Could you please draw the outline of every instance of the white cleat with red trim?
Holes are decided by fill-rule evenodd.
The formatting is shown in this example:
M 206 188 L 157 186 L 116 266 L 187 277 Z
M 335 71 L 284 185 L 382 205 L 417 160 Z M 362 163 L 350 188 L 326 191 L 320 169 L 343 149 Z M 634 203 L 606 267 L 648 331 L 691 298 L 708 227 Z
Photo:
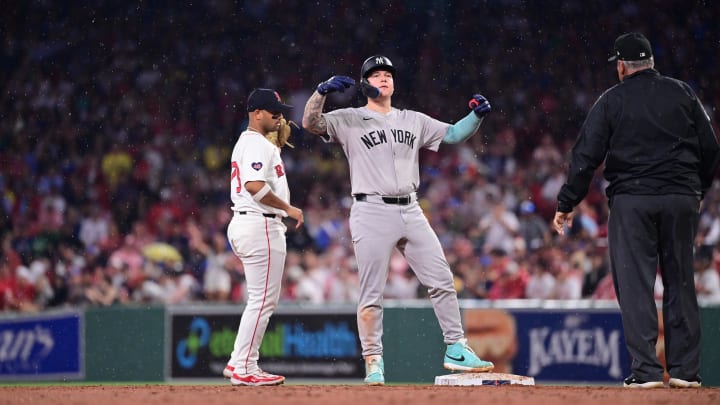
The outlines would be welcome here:
M 232 365 L 227 365 L 223 371 L 222 373 L 224 378 L 229 379 L 231 378 L 234 372 L 235 367 L 231 366 Z
M 283 384 L 285 380 L 285 377 L 268 373 L 260 370 L 251 374 L 242 374 L 232 373 L 231 382 L 234 386 L 242 385 L 249 386 L 270 386 Z

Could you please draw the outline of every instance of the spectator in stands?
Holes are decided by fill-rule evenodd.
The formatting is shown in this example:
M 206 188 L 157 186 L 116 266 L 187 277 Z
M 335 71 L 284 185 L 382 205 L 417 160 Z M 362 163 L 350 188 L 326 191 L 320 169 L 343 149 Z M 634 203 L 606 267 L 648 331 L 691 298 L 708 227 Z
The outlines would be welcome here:
M 519 208 L 518 223 L 518 232 L 524 241 L 526 250 L 532 252 L 546 245 L 549 240 L 549 229 L 546 221 L 535 212 L 535 203 L 526 200 L 521 203 Z
M 90 280 L 85 289 L 84 293 L 87 305 L 105 307 L 113 305 L 118 301 L 119 295 L 118 291 L 112 283 L 112 279 L 105 274 L 102 267 L 96 267 L 89 276 Z
M 86 205 L 87 212 L 87 216 L 82 219 L 79 230 L 79 238 L 86 250 L 92 254 L 97 254 L 110 237 L 110 214 L 103 211 L 101 207 L 97 205 Z
M 537 261 L 529 264 L 529 273 L 525 291 L 525 297 L 529 299 L 553 299 L 554 295 L 556 281 L 555 278 L 544 265 Z
M 561 166 L 564 162 L 563 157 L 552 136 L 549 132 L 543 132 L 540 137 L 540 141 L 539 143 L 532 152 L 530 167 L 534 170 L 534 175 L 541 179 L 546 179 L 555 171 L 554 169 Z
M 586 258 L 584 251 L 580 251 L 576 252 L 571 256 L 569 265 L 563 258 L 561 252 L 556 250 L 556 255 L 551 268 L 556 281 L 554 291 L 552 295 L 554 299 L 567 300 L 576 300 L 582 298 L 582 282 L 584 274 L 582 269 L 585 265 Z
M 101 166 L 104 177 L 106 179 L 111 190 L 114 191 L 120 180 L 120 178 L 130 173 L 133 167 L 133 158 L 124 148 L 123 144 L 111 140 L 111 149 L 102 159 Z
M 305 270 L 302 266 L 302 255 L 297 251 L 289 250 L 286 257 L 285 270 L 283 274 L 282 291 L 281 289 L 280 301 L 294 301 L 298 300 L 297 291 L 297 287 L 304 274 Z
M 720 245 L 720 198 L 718 198 L 720 191 L 716 190 L 713 190 L 707 194 L 707 200 L 701 209 L 698 231 L 696 242 L 696 246 L 699 245 L 711 250 L 713 246 Z
M 609 272 L 609 259 L 605 247 L 597 248 L 597 247 L 590 255 L 590 263 L 589 270 L 585 272 L 582 287 L 582 298 L 591 298 L 601 281 Z
M 610 300 L 617 301 L 617 296 L 615 292 L 613 281 L 612 274 L 608 272 L 598 283 L 597 288 L 592 292 L 591 298 L 595 300 Z
M 319 304 L 325 302 L 327 290 L 329 286 L 328 282 L 329 278 L 330 270 L 325 264 L 322 258 L 314 250 L 307 250 L 303 256 L 303 264 L 304 272 L 297 284 L 295 291 L 296 298 L 301 301 Z
M 200 229 L 194 221 L 188 221 L 187 226 L 187 232 L 190 238 L 189 244 L 191 249 L 195 250 L 204 256 L 204 271 L 202 277 L 202 289 L 205 299 L 209 301 L 229 301 L 231 285 L 231 279 L 229 267 L 232 266 L 231 261 L 235 261 L 236 257 L 229 248 L 226 235 L 218 231 L 214 232 L 209 238 L 210 240 L 206 242 L 202 234 Z
M 331 275 L 329 281 L 330 285 L 328 289 L 327 302 L 338 303 L 357 302 L 359 295 L 359 279 L 357 269 L 357 265 L 353 256 L 344 256 L 339 265 Z
M 599 226 L 597 222 L 597 214 L 593 207 L 585 199 L 578 204 L 576 214 L 570 231 L 571 235 L 584 240 L 591 241 L 599 235 Z
M 16 299 L 17 293 L 17 284 L 14 272 L 14 268 L 10 265 L 10 262 L 7 257 L 3 255 L 4 256 L 0 256 L 0 310 L 7 311 L 17 310 L 19 306 Z
M 32 260 L 28 266 L 19 266 L 16 270 L 16 276 L 20 285 L 26 286 L 27 289 L 33 291 L 32 295 L 35 306 L 39 309 L 44 308 L 49 300 L 53 298 L 54 292 L 50 283 L 48 276 L 51 270 L 51 263 L 49 258 L 44 256 L 39 256 Z
M 125 236 L 124 244 L 110 254 L 108 260 L 109 266 L 121 270 L 121 273 L 114 276 L 113 285 L 118 286 L 128 279 L 136 277 L 144 271 L 145 259 L 139 246 L 148 246 L 137 243 L 136 236 L 132 234 Z
M 190 216 L 211 214 L 220 203 L 225 214 L 226 180 L 223 163 L 229 158 L 226 136 L 246 127 L 241 95 L 260 80 L 296 91 L 290 96 L 302 105 L 308 97 L 306 89 L 326 77 L 329 65 L 310 75 L 298 75 L 298 67 L 334 51 L 332 43 L 310 44 L 315 38 L 333 36 L 332 29 L 356 13 L 365 3 L 340 0 L 322 16 L 335 22 L 313 27 L 315 35 L 308 35 L 301 18 L 283 20 L 284 28 L 295 34 L 293 49 L 304 49 L 302 57 L 277 52 L 281 48 L 233 47 L 231 38 L 246 38 L 250 43 L 265 34 L 252 14 L 234 5 L 231 13 L 217 13 L 227 2 L 202 2 L 189 7 L 183 4 L 143 4 L 142 13 L 172 13 L 173 19 L 129 19 L 124 5 L 110 1 L 94 7 L 66 9 L 61 2 L 9 2 L 0 14 L 0 26 L 7 27 L 14 54 L 0 62 L 0 101 L 4 114 L 0 130 L 0 232 L 10 235 L 10 244 L 26 265 L 39 254 L 57 263 L 54 250 L 61 240 L 79 243 L 77 252 L 89 264 L 101 263 L 117 249 L 125 236 L 133 234 L 137 250 L 155 241 L 157 224 L 176 239 L 188 236 L 174 234 Z M 467 296 L 480 297 L 487 295 L 474 285 L 486 285 L 478 223 L 490 210 L 486 195 L 505 192 L 507 208 L 516 213 L 515 201 L 533 201 L 536 215 L 548 219 L 555 211 L 554 193 L 548 203 L 540 197 L 542 185 L 557 167 L 557 156 L 566 154 L 594 95 L 612 80 L 567 57 L 567 46 L 535 50 L 522 57 L 553 69 L 516 69 L 496 64 L 473 65 L 488 78 L 485 82 L 506 114 L 489 115 L 480 134 L 440 155 L 426 154 L 420 195 L 444 248 L 450 253 L 456 239 L 469 238 L 475 246 L 474 257 L 460 260 Z M 344 56 L 370 54 L 383 44 L 391 44 L 405 65 L 416 65 L 417 75 L 398 77 L 399 85 L 428 93 L 439 87 L 451 89 L 424 106 L 436 119 L 453 119 L 443 105 L 463 97 L 458 91 L 475 86 L 473 75 L 455 74 L 448 64 L 432 65 L 433 61 L 449 61 L 462 49 L 466 61 L 516 59 L 517 30 L 501 29 L 508 10 L 466 1 L 463 13 L 482 12 L 498 34 L 488 47 L 467 46 L 475 27 L 466 19 L 451 14 L 443 32 L 427 37 L 425 28 L 441 3 L 393 9 L 393 17 L 420 22 L 403 30 L 387 30 L 378 42 L 362 41 L 362 30 L 351 31 L 360 47 Z M 298 173 L 290 191 L 318 221 L 326 230 L 310 236 L 305 226 L 298 232 L 288 231 L 288 253 L 340 244 L 351 249 L 347 236 L 347 166 L 337 157 L 341 150 L 323 145 L 317 138 L 293 140 L 297 148 L 283 152 L 289 172 Z M 686 53 L 667 54 L 662 69 L 692 78 L 691 83 L 710 83 L 701 97 L 711 106 L 720 104 L 720 77 L 715 49 L 702 45 L 716 36 L 720 2 L 652 7 L 634 0 L 618 10 L 621 18 L 600 21 L 603 32 L 613 32 L 635 16 L 629 14 L 642 8 L 647 21 L 666 14 L 678 17 L 665 21 L 666 33 L 693 32 L 692 37 L 668 35 L 657 40 L 663 49 L 686 48 L 698 62 L 692 72 L 686 68 Z M 577 42 L 576 33 L 607 4 L 537 11 L 537 7 L 514 8 L 509 17 L 524 24 L 522 30 L 538 33 L 538 43 Z M 94 240 L 85 245 L 77 235 L 91 205 L 107 218 L 109 249 Z M 708 193 L 702 212 L 700 243 L 713 245 L 719 216 L 717 186 Z M 607 224 L 607 205 L 600 182 L 592 182 L 588 200 L 597 213 L 600 235 Z M 130 301 L 145 279 L 134 264 L 124 270 L 108 266 L 104 270 L 125 274 Z M 178 207 L 170 207 L 172 221 L 158 221 L 168 206 L 156 206 L 164 189 L 172 190 Z M 42 201 L 54 188 L 65 201 L 65 208 L 41 212 Z M 201 224 L 205 241 L 229 221 L 216 217 Z M 283 15 L 304 16 L 311 10 L 301 2 L 282 4 Z M 242 301 L 242 273 L 234 270 L 232 300 Z M 50 276 L 54 289 L 71 288 L 71 275 L 67 278 Z M 215 27 L 199 42 L 186 27 Z M 190 273 L 200 282 L 203 268 L 190 259 L 191 249 L 181 252 L 194 267 Z M 581 38 L 585 47 L 605 47 L 601 36 Z M 272 71 L 263 71 L 255 60 L 288 60 L 294 63 L 273 63 Z M 415 96 L 397 99 L 406 108 L 429 101 Z M 37 213 L 49 216 L 56 225 L 42 229 Z M 445 35 L 459 40 L 442 47 L 433 40 Z M 548 26 L 547 21 L 560 16 L 569 24 Z M 573 239 L 553 241 L 569 252 Z M 162 60 L 154 59 L 151 49 L 165 49 Z M 525 252 L 519 250 L 509 254 L 520 263 Z M 92 38 L 101 38 L 108 47 L 96 47 Z M 62 294 L 56 292 L 52 305 L 61 305 Z M 343 104 L 351 104 L 353 95 L 346 92 Z M 707 108 L 718 123 L 718 109 Z M 575 86 L 561 86 L 569 77 Z M 265 12 L 272 12 L 277 5 L 268 5 Z M 101 17 L 107 24 L 91 24 Z M 557 89 L 557 94 L 548 95 L 548 88 Z M 272 37 L 281 42 L 282 31 Z M 139 230 L 138 221 L 149 230 Z
M 419 281 L 414 276 L 407 262 L 402 254 L 395 250 L 391 256 L 387 282 L 383 296 L 388 299 L 409 299 L 418 298 L 417 292 L 420 285 Z
M 499 271 L 498 276 L 495 280 L 488 294 L 487 298 L 491 300 L 504 299 L 520 299 L 525 298 L 528 281 L 528 274 L 526 269 L 522 267 L 516 262 L 507 256 L 493 258 L 498 261 Z
M 695 275 L 694 277 L 696 290 L 698 295 L 698 300 L 703 303 L 715 304 L 720 303 L 720 275 L 716 269 L 712 266 L 712 250 L 706 247 L 697 248 L 695 255 Z
M 564 166 L 554 166 L 552 171 L 550 174 L 542 183 L 539 195 L 539 200 L 536 200 L 540 214 L 544 217 L 551 217 L 556 207 L 556 201 L 557 193 L 565 182 L 566 173 L 565 175 Z
M 475 265 L 467 261 L 460 261 L 452 268 L 456 275 L 455 285 L 461 298 L 482 299 L 487 298 L 488 293 L 492 285 L 493 280 L 488 272 L 486 265 Z M 483 256 L 484 262 L 487 256 Z
M 161 262 L 163 263 L 155 263 L 154 277 L 147 278 L 143 283 L 140 292 L 142 301 L 169 305 L 190 303 L 196 299 L 196 295 L 200 292 L 200 286 L 196 279 L 191 275 L 189 270 L 179 263 Z
M 483 252 L 488 253 L 497 249 L 502 250 L 508 253 L 512 253 L 515 249 L 515 236 L 519 229 L 519 222 L 516 215 L 512 211 L 508 209 L 502 196 L 498 195 L 487 196 L 491 202 L 490 212 L 483 217 L 480 222 L 479 227 L 480 231 L 484 236 Z

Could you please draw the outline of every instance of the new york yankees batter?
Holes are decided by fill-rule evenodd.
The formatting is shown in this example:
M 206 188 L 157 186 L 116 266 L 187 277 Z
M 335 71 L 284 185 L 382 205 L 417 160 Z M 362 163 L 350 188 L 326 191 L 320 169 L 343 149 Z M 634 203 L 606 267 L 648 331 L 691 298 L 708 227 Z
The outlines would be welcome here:
M 239 137 L 232 152 L 231 163 L 230 196 L 234 213 L 227 230 L 227 236 L 234 252 L 244 264 L 248 298 L 239 326 L 231 357 L 223 373 L 235 385 L 248 385 L 253 386 L 282 384 L 286 378 L 262 371 L 258 366 L 259 350 L 267 325 L 279 299 L 286 254 L 285 224 L 280 219 L 286 215 L 297 221 L 296 227 L 300 227 L 304 221 L 303 211 L 289 204 L 290 194 L 283 162 L 280 155 L 281 144 L 273 143 L 269 138 L 272 132 L 279 131 L 283 117 L 292 107 L 282 103 L 279 94 L 271 89 L 256 89 L 249 95 L 247 103 L 249 127 Z
M 367 105 L 359 108 L 345 108 L 323 113 L 326 94 L 337 91 L 342 92 L 356 83 L 351 77 L 335 76 L 319 84 L 305 106 L 302 125 L 305 129 L 341 145 L 348 160 L 353 200 L 349 222 L 360 278 L 360 294 L 357 313 L 358 327 L 366 371 L 365 384 L 381 386 L 385 383 L 382 340 L 383 328 L 383 292 L 388 274 L 389 262 L 394 247 L 402 253 L 421 283 L 429 289 L 429 295 L 447 347 L 443 367 L 454 371 L 475 372 L 491 371 L 495 365 L 481 359 L 467 346 L 451 271 L 439 241 L 417 201 L 416 191 L 419 184 L 419 153 L 421 148 L 437 151 L 441 142 L 456 143 L 464 141 L 477 131 L 484 117 L 492 108 L 483 95 L 474 95 L 468 104 L 473 111 L 453 125 L 439 121 L 419 112 L 393 108 L 390 101 L 394 92 L 395 68 L 389 58 L 377 54 L 364 61 L 360 75 L 360 89 L 367 98 Z

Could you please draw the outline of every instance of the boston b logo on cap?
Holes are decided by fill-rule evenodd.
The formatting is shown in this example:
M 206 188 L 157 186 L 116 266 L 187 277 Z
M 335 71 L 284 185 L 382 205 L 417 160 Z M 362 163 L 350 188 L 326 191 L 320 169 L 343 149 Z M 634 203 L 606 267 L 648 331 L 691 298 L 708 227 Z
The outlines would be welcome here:
M 608 61 L 622 60 L 623 61 L 633 61 L 646 60 L 653 56 L 650 43 L 644 35 L 634 32 L 621 35 L 616 39 L 614 47 L 615 55 L 611 56 Z

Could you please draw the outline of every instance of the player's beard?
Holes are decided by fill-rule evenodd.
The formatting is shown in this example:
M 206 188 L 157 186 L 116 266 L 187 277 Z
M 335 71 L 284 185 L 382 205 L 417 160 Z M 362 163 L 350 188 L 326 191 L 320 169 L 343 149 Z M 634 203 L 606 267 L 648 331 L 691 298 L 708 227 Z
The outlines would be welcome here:
M 266 135 L 270 132 L 276 131 L 279 130 L 280 126 L 280 121 L 279 119 L 277 120 L 272 120 L 268 122 L 263 127 L 264 134 Z

